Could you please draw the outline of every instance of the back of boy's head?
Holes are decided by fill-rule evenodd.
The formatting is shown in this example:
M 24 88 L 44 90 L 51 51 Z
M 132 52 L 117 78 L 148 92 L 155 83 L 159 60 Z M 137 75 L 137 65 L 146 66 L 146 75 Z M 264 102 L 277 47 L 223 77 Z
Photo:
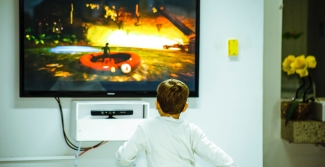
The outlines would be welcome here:
M 157 89 L 157 102 L 159 103 L 160 107 L 164 113 L 173 114 L 178 114 L 182 112 L 187 101 L 187 99 L 189 95 L 189 90 L 187 85 L 181 81 L 176 79 L 168 79 L 160 83 Z

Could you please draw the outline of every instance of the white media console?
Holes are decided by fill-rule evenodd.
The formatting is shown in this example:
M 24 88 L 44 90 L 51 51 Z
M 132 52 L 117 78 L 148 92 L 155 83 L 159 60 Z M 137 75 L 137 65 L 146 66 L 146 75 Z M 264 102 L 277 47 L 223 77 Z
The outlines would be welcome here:
M 148 102 L 140 101 L 130 101 L 124 100 L 126 101 L 72 101 L 71 108 L 71 133 L 72 137 L 77 141 L 124 141 L 129 139 L 135 131 L 139 124 L 145 119 L 149 117 L 149 111 L 150 107 Z M 92 115 L 90 111 L 101 111 L 102 114 Z M 127 115 L 123 115 L 124 111 L 128 111 Z M 130 111 L 134 112 L 130 115 Z M 121 115 L 113 115 L 117 113 Z

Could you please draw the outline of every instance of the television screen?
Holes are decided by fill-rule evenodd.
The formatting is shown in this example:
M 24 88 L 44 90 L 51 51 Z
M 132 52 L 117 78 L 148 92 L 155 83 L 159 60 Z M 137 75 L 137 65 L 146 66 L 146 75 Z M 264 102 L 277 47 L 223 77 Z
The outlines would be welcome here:
M 155 97 L 158 84 L 163 80 L 171 78 L 178 79 L 187 84 L 190 90 L 190 97 L 198 97 L 199 71 L 199 0 L 178 1 L 174 0 L 19 0 L 20 14 L 19 28 L 20 32 L 20 97 Z

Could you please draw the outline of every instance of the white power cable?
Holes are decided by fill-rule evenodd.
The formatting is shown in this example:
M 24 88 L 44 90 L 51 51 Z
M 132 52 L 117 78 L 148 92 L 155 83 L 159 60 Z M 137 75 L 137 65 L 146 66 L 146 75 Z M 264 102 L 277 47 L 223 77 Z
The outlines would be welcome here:
M 78 160 L 81 147 L 82 141 L 80 141 L 78 145 L 78 150 L 75 151 L 75 160 L 74 167 L 77 167 L 78 165 Z

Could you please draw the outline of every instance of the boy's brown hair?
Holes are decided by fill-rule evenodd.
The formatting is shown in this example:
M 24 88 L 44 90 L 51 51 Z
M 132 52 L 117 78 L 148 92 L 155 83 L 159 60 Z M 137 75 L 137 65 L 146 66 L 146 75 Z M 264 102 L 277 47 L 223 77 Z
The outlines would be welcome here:
M 160 107 L 164 113 L 173 114 L 178 114 L 182 112 L 187 101 L 187 99 L 189 95 L 189 90 L 187 85 L 181 81 L 176 79 L 167 79 L 159 84 L 157 90 L 157 102 L 159 103 Z

